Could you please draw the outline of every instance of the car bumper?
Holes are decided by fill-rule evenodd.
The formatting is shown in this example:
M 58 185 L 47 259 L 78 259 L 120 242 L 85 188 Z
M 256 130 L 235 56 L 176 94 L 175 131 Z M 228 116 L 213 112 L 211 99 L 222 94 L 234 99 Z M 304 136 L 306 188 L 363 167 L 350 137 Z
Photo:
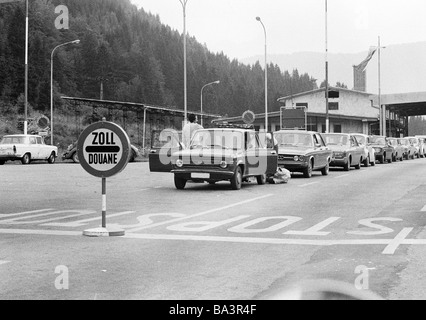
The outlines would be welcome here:
M 228 180 L 232 178 L 234 174 L 234 171 L 230 169 L 228 170 L 219 170 L 221 169 L 213 170 L 206 170 L 201 168 L 199 169 L 179 169 L 175 168 L 170 172 L 174 173 L 177 177 L 188 180 L 203 181 L 215 181 Z
M 331 162 L 330 161 L 330 166 L 333 167 L 344 167 L 348 162 L 348 158 L 333 158 Z
M 286 161 L 279 161 L 278 163 L 278 167 L 283 167 L 288 170 L 290 171 L 294 171 L 296 172 L 305 170 L 308 166 L 308 163 L 306 162 L 287 161 Z

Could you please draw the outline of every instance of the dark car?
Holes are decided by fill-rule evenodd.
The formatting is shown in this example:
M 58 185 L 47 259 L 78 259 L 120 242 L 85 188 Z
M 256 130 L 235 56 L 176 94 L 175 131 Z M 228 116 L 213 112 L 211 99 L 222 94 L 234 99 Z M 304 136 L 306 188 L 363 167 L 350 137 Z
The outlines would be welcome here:
M 305 178 L 310 178 L 313 171 L 321 171 L 322 175 L 328 175 L 330 162 L 332 157 L 332 152 L 325 144 L 320 134 L 316 132 L 292 130 L 282 130 L 273 133 L 278 145 L 278 166 L 283 167 L 291 172 L 302 172 Z
M 340 133 L 328 133 L 326 134 L 322 134 L 323 139 L 325 140 L 326 144 L 333 152 L 332 159 L 330 165 L 332 167 L 343 167 L 345 171 L 349 171 L 351 167 L 355 167 L 355 169 L 360 169 L 361 165 L 364 161 L 365 151 L 363 146 L 359 145 L 358 141 L 354 136 L 350 134 Z
M 63 154 L 62 156 L 62 160 L 72 160 L 76 163 L 80 163 L 79 162 L 77 150 L 77 141 L 75 141 L 75 142 L 68 146 L 66 150 Z M 134 162 L 136 158 L 140 156 L 140 153 L 137 147 L 133 145 L 131 145 L 131 151 L 130 155 L 129 162 Z
M 370 144 L 373 148 L 375 151 L 375 155 L 377 160 L 382 164 L 386 161 L 389 163 L 392 163 L 395 150 L 387 141 L 385 136 L 380 136 L 372 135 L 374 136 L 370 136 Z
M 275 174 L 277 169 L 277 156 L 276 151 L 263 145 L 257 133 L 253 129 L 237 128 L 211 128 L 198 130 L 194 134 L 189 148 L 175 151 L 176 144 L 171 142 L 160 150 L 155 152 L 158 156 L 150 158 L 150 172 L 172 172 L 174 176 L 174 181 L 176 189 L 184 189 L 188 181 L 197 182 L 207 182 L 211 184 L 221 181 L 230 181 L 232 189 L 237 190 L 241 188 L 243 181 L 247 181 L 251 177 L 256 177 L 257 184 L 265 184 L 267 176 Z

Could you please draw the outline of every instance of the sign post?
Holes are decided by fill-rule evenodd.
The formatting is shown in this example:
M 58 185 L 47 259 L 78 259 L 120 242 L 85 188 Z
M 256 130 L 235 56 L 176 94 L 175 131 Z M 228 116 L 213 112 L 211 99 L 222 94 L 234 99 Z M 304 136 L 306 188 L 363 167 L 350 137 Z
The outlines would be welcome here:
M 114 123 L 108 122 L 103 119 L 103 121 L 92 124 L 85 129 L 80 136 L 77 143 L 77 152 L 81 166 L 90 174 L 102 178 L 102 224 L 101 228 L 90 229 L 83 231 L 83 235 L 90 236 L 120 236 L 124 235 L 124 230 L 118 229 L 107 229 L 106 224 L 106 178 L 119 173 L 125 168 L 128 162 L 131 150 L 129 138 L 126 133 L 121 127 Z

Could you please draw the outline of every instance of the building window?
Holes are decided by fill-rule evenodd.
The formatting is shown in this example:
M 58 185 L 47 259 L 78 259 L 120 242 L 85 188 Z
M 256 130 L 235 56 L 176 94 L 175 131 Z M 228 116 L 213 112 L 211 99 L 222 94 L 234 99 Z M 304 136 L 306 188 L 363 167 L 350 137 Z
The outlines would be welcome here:
M 318 128 L 319 127 L 315 124 L 308 124 L 307 127 L 307 131 L 312 131 L 317 132 Z
M 329 110 L 339 110 L 339 103 L 337 102 L 329 102 Z
M 340 124 L 334 124 L 334 133 L 342 133 L 342 125 Z

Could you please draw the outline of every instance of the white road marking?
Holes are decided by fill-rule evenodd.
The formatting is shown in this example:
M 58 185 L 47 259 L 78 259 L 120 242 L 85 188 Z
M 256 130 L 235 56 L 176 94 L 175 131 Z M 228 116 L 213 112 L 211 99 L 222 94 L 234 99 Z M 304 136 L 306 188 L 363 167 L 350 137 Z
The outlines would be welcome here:
M 312 183 L 308 183 L 301 185 L 298 186 L 300 187 L 306 187 L 312 185 L 318 184 L 320 182 L 310 182 Z
M 188 219 L 212 213 L 219 211 L 221 211 L 238 206 L 246 204 L 251 202 L 256 201 L 267 198 L 273 196 L 273 194 L 268 194 L 263 196 L 262 196 L 235 203 L 230 205 L 209 210 L 195 214 L 183 217 L 170 220 L 162 222 L 152 224 L 140 227 L 138 227 L 127 230 L 129 232 L 133 232 L 141 230 L 155 227 L 163 225 Z
M 337 179 L 349 176 L 349 174 L 344 174 L 342 175 L 340 175 L 333 178 L 336 179 Z
M 62 223 L 45 223 L 40 225 L 44 226 L 48 226 L 65 227 L 78 227 L 86 225 L 89 222 L 101 220 L 101 215 L 99 215 L 99 217 L 92 218 Z M 128 214 L 135 213 L 135 211 L 124 211 L 126 212 L 121 212 L 113 214 L 107 214 L 107 219 Z
M 6 264 L 11 262 L 9 261 L 8 261 L 0 260 L 0 265 Z
M 421 212 L 426 212 L 426 204 L 421 210 Z
M 314 226 L 307 229 L 303 231 L 294 231 L 290 230 L 290 231 L 284 233 L 284 234 L 289 235 L 296 235 L 315 236 L 325 236 L 331 233 L 329 232 L 325 232 L 321 231 L 321 230 L 340 219 L 340 217 L 331 217 Z
M 85 215 L 96 213 L 96 211 L 86 210 L 62 210 L 60 211 L 56 211 L 40 214 L 29 216 L 15 218 L 3 220 L 0 220 L 0 224 L 18 225 L 27 224 L 39 224 L 46 223 L 52 221 L 61 220 L 80 216 Z M 66 213 L 71 213 L 74 212 L 76 213 L 74 214 L 63 216 L 57 216 L 57 217 L 38 220 L 29 220 L 35 218 Z M 20 220 L 26 220 L 28 221 L 17 221 Z
M 382 253 L 387 255 L 391 255 L 394 254 L 398 247 L 402 244 L 409 234 L 414 229 L 412 228 L 404 228 L 388 245 Z
M 154 240 L 196 241 L 211 242 L 246 243 L 259 244 L 292 245 L 315 246 L 360 246 L 385 245 L 386 247 L 382 254 L 391 255 L 402 245 L 426 245 L 426 239 L 408 239 L 406 238 L 413 228 L 405 228 L 393 239 L 351 239 L 341 240 L 337 239 L 325 240 L 303 239 L 258 238 L 254 237 L 235 237 L 213 236 L 183 235 L 155 234 L 147 234 L 127 233 L 120 238 L 131 239 Z M 0 234 L 42 235 L 59 236 L 82 236 L 82 231 L 39 230 L 25 229 L 0 229 Z
M 35 213 L 38 213 L 53 210 L 55 209 L 45 209 L 29 211 L 16 213 L 10 214 L 0 214 L 0 218 L 4 218 L 5 217 L 9 218 L 18 216 L 23 215 Z

